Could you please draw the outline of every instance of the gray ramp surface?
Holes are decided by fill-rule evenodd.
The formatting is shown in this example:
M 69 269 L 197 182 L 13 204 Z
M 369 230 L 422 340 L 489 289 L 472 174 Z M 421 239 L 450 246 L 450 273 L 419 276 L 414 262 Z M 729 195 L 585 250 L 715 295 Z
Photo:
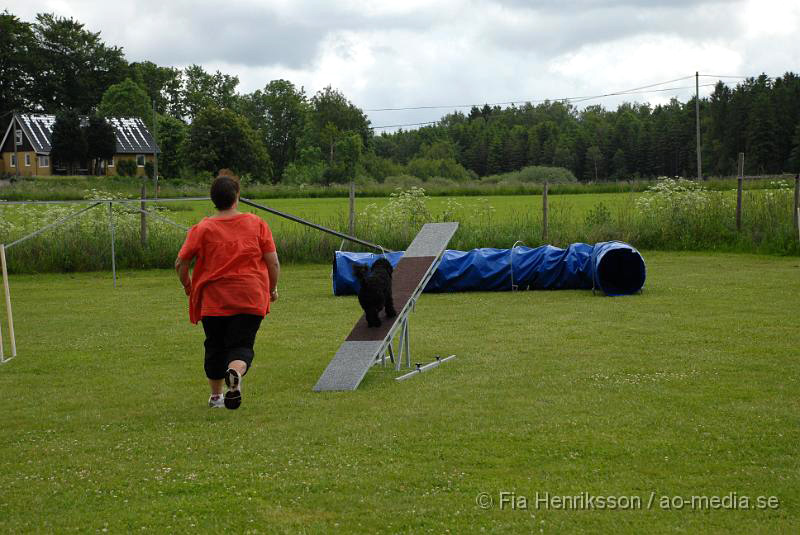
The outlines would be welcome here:
M 398 315 L 394 318 L 386 318 L 382 315 L 383 326 L 376 328 L 368 328 L 363 314 L 339 349 L 314 387 L 313 391 L 332 391 L 355 390 L 381 353 L 388 346 L 397 327 L 407 316 L 416 300 L 433 274 L 449 241 L 458 227 L 458 223 L 429 223 L 424 226 L 409 246 L 393 273 L 393 296 Z
M 403 257 L 433 256 L 438 258 L 441 256 L 450 240 L 458 228 L 458 222 L 451 222 L 447 223 L 426 223 L 406 250 Z

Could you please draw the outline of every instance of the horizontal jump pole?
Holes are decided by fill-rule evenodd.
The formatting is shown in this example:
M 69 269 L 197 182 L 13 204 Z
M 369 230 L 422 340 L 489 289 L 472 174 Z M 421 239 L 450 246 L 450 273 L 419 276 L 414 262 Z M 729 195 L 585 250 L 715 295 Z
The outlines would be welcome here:
M 154 198 L 108 199 L 87 199 L 71 200 L 49 201 L 0 201 L 0 205 L 43 205 L 66 204 L 80 204 L 103 203 L 132 203 L 149 202 L 153 203 L 191 201 L 210 200 L 210 197 L 186 197 L 182 198 Z
M 436 360 L 430 363 L 425 365 L 420 365 L 418 362 L 416 369 L 408 373 L 403 375 L 396 378 L 396 381 L 402 381 L 410 378 L 420 373 L 422 373 L 439 366 L 442 363 L 452 359 L 456 357 L 456 355 L 452 355 L 442 358 L 436 357 Z
M 140 208 L 137 208 L 134 213 L 138 211 L 139 212 L 148 216 L 152 216 L 163 221 L 180 229 L 184 231 L 188 231 L 189 227 L 184 226 L 169 219 L 153 211 L 148 210 Z
M 58 220 L 39 229 L 4 246 L 6 250 L 22 242 L 34 237 L 51 228 L 62 224 L 101 204 L 99 201 L 93 201 L 93 204 L 76 212 Z
M 393 252 L 390 250 L 369 242 L 360 239 L 311 222 L 296 216 L 273 209 L 256 203 L 246 198 L 239 198 L 240 202 L 245 204 L 268 212 L 273 214 L 310 227 L 336 236 L 343 239 L 383 252 Z

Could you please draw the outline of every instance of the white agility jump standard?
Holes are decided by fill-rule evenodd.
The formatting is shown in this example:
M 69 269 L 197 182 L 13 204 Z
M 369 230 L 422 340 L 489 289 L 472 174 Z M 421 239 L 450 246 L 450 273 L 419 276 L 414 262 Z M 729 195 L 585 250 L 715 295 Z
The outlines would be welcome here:
M 400 335 L 398 357 L 395 364 L 399 371 L 405 353 L 407 366 L 411 367 L 410 342 L 408 324 L 408 318 L 425 286 L 433 275 L 450 240 L 458 228 L 458 222 L 425 224 L 405 252 L 393 273 L 392 291 L 398 314 L 394 319 L 382 317 L 383 326 L 375 328 L 368 327 L 363 314 L 340 347 L 314 387 L 313 391 L 350 391 L 356 389 L 371 366 L 378 362 L 385 362 L 386 353 L 394 360 L 392 343 L 396 335 Z
M 6 363 L 17 356 L 17 352 L 7 266 L 6 251 L 12 247 L 40 235 L 46 231 L 59 226 L 85 213 L 95 207 L 107 204 L 110 235 L 110 243 L 113 279 L 114 289 L 117 285 L 115 247 L 115 233 L 112 204 L 153 202 L 157 203 L 193 200 L 208 200 L 208 198 L 177 198 L 173 199 L 107 199 L 64 201 L 0 201 L 0 205 L 39 205 L 88 204 L 88 206 L 42 227 L 7 244 L 0 243 L 0 270 L 2 274 L 3 288 L 5 300 L 11 356 L 6 359 L 2 333 L 3 329 L 2 322 L 0 322 L 0 364 Z M 184 230 L 189 230 L 184 226 L 176 223 L 154 212 L 139 207 L 134 210 L 149 216 L 153 216 Z

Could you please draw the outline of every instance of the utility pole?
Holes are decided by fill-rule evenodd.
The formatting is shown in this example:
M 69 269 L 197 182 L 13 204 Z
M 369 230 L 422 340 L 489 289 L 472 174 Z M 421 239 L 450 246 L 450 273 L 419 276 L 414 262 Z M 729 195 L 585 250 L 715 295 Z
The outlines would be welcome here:
M 154 146 L 153 145 L 154 168 L 155 194 L 154 192 L 156 200 L 158 197 L 159 190 L 158 187 L 158 171 L 157 148 L 156 150 L 157 142 L 157 133 L 156 110 L 156 102 L 154 98 L 152 106 L 153 106 L 153 130 L 152 134 Z
M 14 151 L 15 167 L 15 174 L 17 179 L 19 179 L 20 174 L 19 170 L 20 164 L 18 153 L 17 132 L 17 124 L 16 113 L 12 114 L 13 134 Z
M 696 138 L 697 168 L 697 177 L 698 181 L 702 180 L 702 160 L 701 149 L 700 126 L 699 101 L 699 72 L 696 71 Z

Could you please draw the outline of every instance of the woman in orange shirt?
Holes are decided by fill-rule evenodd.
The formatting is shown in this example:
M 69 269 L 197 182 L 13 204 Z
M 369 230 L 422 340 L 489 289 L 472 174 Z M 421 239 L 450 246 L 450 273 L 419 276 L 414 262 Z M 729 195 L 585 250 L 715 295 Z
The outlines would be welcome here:
M 242 378 L 250 367 L 254 356 L 253 346 L 257 332 L 264 317 L 269 313 L 270 303 L 278 299 L 277 285 L 280 271 L 279 261 L 271 231 L 265 221 L 253 214 L 239 213 L 238 206 L 240 187 L 236 177 L 219 175 L 211 185 L 210 195 L 218 214 L 204 219 L 192 227 L 178 255 L 175 265 L 179 278 L 189 299 L 189 316 L 192 323 L 202 322 L 205 334 L 205 370 L 211 390 L 208 406 L 235 409 L 240 407 Z M 195 264 L 191 277 L 188 271 L 193 260 Z M 222 395 L 223 380 L 229 389 Z

